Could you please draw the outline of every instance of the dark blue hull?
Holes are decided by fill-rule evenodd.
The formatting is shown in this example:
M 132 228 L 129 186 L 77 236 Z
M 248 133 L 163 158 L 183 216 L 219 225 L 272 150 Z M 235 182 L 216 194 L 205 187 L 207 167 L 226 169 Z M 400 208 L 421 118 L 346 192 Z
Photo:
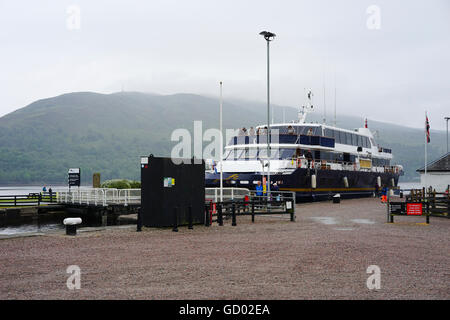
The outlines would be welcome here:
M 271 181 L 277 183 L 281 191 L 296 191 L 296 200 L 300 202 L 331 199 L 332 196 L 339 193 L 342 198 L 355 198 L 372 196 L 375 190 L 378 175 L 381 179 L 382 185 L 392 187 L 392 179 L 394 179 L 394 185 L 397 186 L 399 174 L 390 172 L 383 173 L 339 170 L 319 170 L 302 168 L 298 168 L 292 174 L 277 174 L 271 175 Z M 252 182 L 262 180 L 262 175 L 258 173 L 223 173 L 224 187 L 240 187 L 254 190 L 256 185 Z M 206 187 L 219 187 L 220 183 L 220 174 L 212 173 L 206 173 L 205 180 Z M 311 188 L 311 176 L 316 174 L 316 188 Z M 344 184 L 344 177 L 347 177 L 348 187 Z

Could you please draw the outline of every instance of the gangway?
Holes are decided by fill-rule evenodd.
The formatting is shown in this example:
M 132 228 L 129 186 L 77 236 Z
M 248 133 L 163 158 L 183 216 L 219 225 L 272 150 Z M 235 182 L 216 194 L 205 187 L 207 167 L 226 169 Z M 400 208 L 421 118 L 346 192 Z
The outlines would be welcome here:
M 136 205 L 140 205 L 141 201 L 141 189 L 124 189 L 102 188 L 91 188 L 89 189 L 78 189 L 60 192 L 57 195 L 57 202 L 61 204 L 73 204 L 89 206 L 115 206 L 119 205 L 123 206 Z

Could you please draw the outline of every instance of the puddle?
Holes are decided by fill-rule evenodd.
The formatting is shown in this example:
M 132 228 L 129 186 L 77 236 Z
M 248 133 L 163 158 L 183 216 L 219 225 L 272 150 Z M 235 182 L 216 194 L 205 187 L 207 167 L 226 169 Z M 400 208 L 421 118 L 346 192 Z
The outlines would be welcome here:
M 310 219 L 312 219 L 320 223 L 327 225 L 331 225 L 338 224 L 338 222 L 336 218 L 332 217 L 313 217 Z
M 352 222 L 360 224 L 375 224 L 375 222 L 371 220 L 367 219 L 351 219 Z

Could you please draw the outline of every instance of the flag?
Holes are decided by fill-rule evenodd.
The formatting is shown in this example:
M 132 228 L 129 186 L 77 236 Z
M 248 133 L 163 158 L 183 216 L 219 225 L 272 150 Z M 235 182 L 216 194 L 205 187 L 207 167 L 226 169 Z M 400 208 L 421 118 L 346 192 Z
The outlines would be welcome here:
M 425 125 L 426 131 L 427 143 L 430 143 L 430 127 L 428 118 L 426 115 L 426 121 Z

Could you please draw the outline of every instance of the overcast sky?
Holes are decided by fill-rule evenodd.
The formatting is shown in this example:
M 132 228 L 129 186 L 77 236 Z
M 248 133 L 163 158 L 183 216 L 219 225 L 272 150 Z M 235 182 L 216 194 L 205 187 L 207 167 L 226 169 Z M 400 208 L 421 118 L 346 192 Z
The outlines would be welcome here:
M 425 110 L 428 110 L 432 129 L 445 129 L 444 116 L 450 116 L 450 0 L 415 1 L 409 0 L 299 1 L 191 0 L 187 1 L 89 0 L 62 0 L 44 1 L 0 0 L 0 116 L 40 99 L 74 91 L 115 92 L 122 90 L 167 94 L 183 92 L 218 96 L 218 81 L 224 81 L 224 97 L 266 101 L 266 43 L 258 33 L 263 30 L 270 30 L 278 35 L 271 44 L 271 95 L 273 103 L 298 107 L 303 101 L 303 87 L 312 88 L 318 112 L 323 112 L 324 84 L 326 92 L 327 114 L 332 115 L 334 106 L 334 88 L 336 79 L 338 113 L 347 114 L 423 128 Z

